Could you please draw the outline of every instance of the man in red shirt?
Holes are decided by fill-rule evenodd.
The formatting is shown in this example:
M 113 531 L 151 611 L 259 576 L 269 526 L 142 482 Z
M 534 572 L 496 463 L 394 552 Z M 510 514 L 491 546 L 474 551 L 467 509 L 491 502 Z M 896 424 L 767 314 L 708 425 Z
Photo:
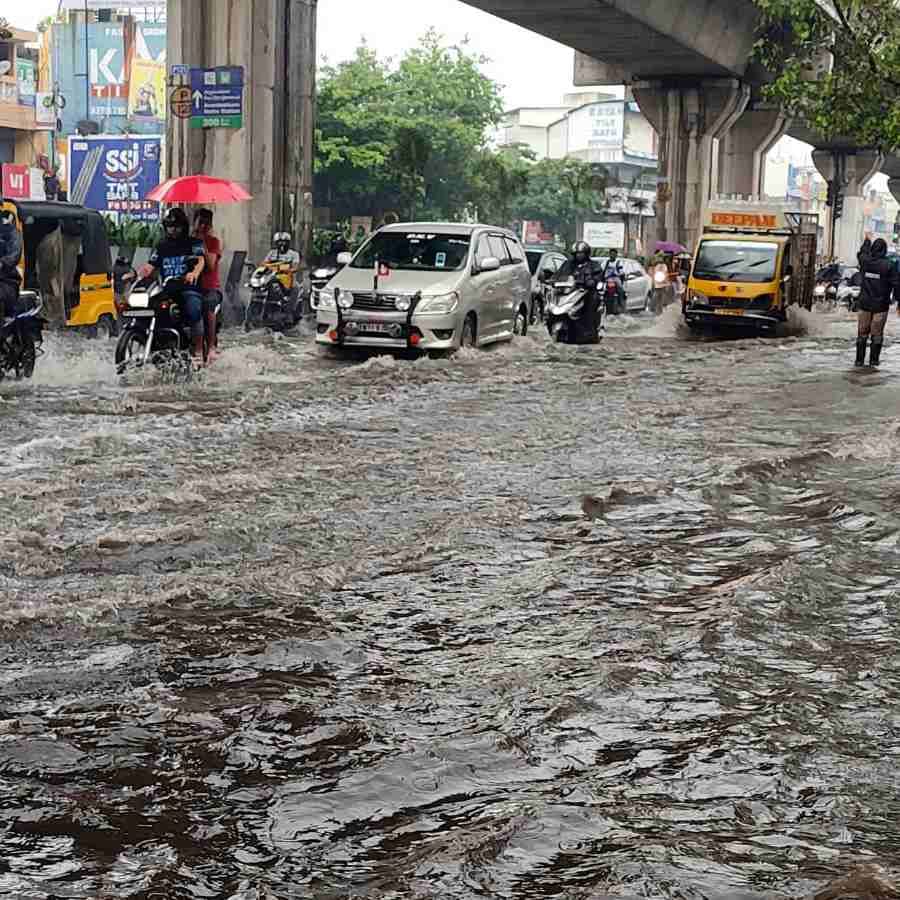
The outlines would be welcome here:
M 212 232 L 213 214 L 210 209 L 202 208 L 197 210 L 194 216 L 194 236 L 203 241 L 205 252 L 205 266 L 200 279 L 200 286 L 204 301 L 204 316 L 208 345 L 208 357 L 210 361 L 218 355 L 216 312 L 222 301 L 222 290 L 219 266 L 222 255 L 222 243 Z

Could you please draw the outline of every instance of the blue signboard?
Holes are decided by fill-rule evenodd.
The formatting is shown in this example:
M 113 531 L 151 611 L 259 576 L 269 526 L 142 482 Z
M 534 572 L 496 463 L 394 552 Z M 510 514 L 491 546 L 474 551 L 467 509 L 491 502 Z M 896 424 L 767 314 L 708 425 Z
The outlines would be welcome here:
M 105 213 L 127 216 L 140 221 L 156 221 L 159 217 L 159 205 L 146 199 L 146 194 L 160 183 L 161 163 L 161 137 L 101 137 L 69 137 L 69 197 L 71 201 Z
M 191 126 L 198 128 L 212 128 L 216 127 L 241 128 L 243 123 L 243 87 L 244 71 L 242 67 L 218 67 L 210 69 L 191 68 L 190 73 L 190 86 L 192 103 L 191 118 Z

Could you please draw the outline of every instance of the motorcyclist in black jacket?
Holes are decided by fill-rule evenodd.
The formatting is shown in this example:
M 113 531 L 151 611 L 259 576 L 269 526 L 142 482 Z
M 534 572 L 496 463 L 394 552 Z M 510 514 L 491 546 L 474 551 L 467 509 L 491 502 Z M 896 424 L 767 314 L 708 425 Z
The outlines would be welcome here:
M 16 226 L 14 214 L 8 210 L 0 210 L 0 323 L 6 315 L 11 315 L 18 297 L 21 280 L 17 267 L 21 259 L 22 247 L 21 237 Z
M 556 277 L 560 280 L 573 277 L 576 287 L 583 288 L 588 291 L 579 327 L 579 343 L 599 343 L 599 329 L 600 319 L 599 310 L 600 300 L 597 290 L 600 278 L 592 259 L 592 249 L 585 241 L 574 244 L 572 258 L 564 263 Z
M 868 239 L 861 249 L 858 256 L 862 284 L 859 301 L 858 330 L 855 365 L 860 367 L 865 365 L 866 345 L 871 334 L 870 365 L 876 368 L 879 364 L 886 321 L 893 300 L 900 302 L 900 276 L 894 263 L 887 258 L 887 243 L 880 238 L 868 245 Z

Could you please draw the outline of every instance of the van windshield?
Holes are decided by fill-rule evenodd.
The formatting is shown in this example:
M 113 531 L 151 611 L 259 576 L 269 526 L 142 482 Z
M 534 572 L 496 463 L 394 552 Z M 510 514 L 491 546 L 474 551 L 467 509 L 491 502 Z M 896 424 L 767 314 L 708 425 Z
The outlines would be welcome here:
M 771 282 L 775 277 L 777 259 L 779 244 L 774 242 L 750 242 L 715 240 L 703 240 L 699 248 L 693 274 L 695 278 L 716 281 L 739 281 L 755 283 Z
M 392 269 L 399 270 L 450 271 L 462 269 L 469 256 L 470 236 L 465 234 L 445 234 L 431 231 L 411 232 L 381 232 L 374 235 L 351 262 L 351 267 L 360 269 L 373 268 L 376 260 Z

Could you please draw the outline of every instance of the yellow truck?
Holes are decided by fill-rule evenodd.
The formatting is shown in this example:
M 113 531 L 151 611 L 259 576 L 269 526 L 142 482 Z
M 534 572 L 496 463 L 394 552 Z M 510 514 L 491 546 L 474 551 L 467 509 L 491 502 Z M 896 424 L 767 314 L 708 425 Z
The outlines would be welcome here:
M 683 315 L 690 328 L 697 331 L 724 326 L 738 326 L 771 333 L 779 323 L 786 320 L 788 307 L 795 305 L 811 309 L 815 279 L 818 215 L 796 211 L 777 201 L 766 202 L 714 201 L 707 212 L 702 235 L 697 244 L 683 301 Z

